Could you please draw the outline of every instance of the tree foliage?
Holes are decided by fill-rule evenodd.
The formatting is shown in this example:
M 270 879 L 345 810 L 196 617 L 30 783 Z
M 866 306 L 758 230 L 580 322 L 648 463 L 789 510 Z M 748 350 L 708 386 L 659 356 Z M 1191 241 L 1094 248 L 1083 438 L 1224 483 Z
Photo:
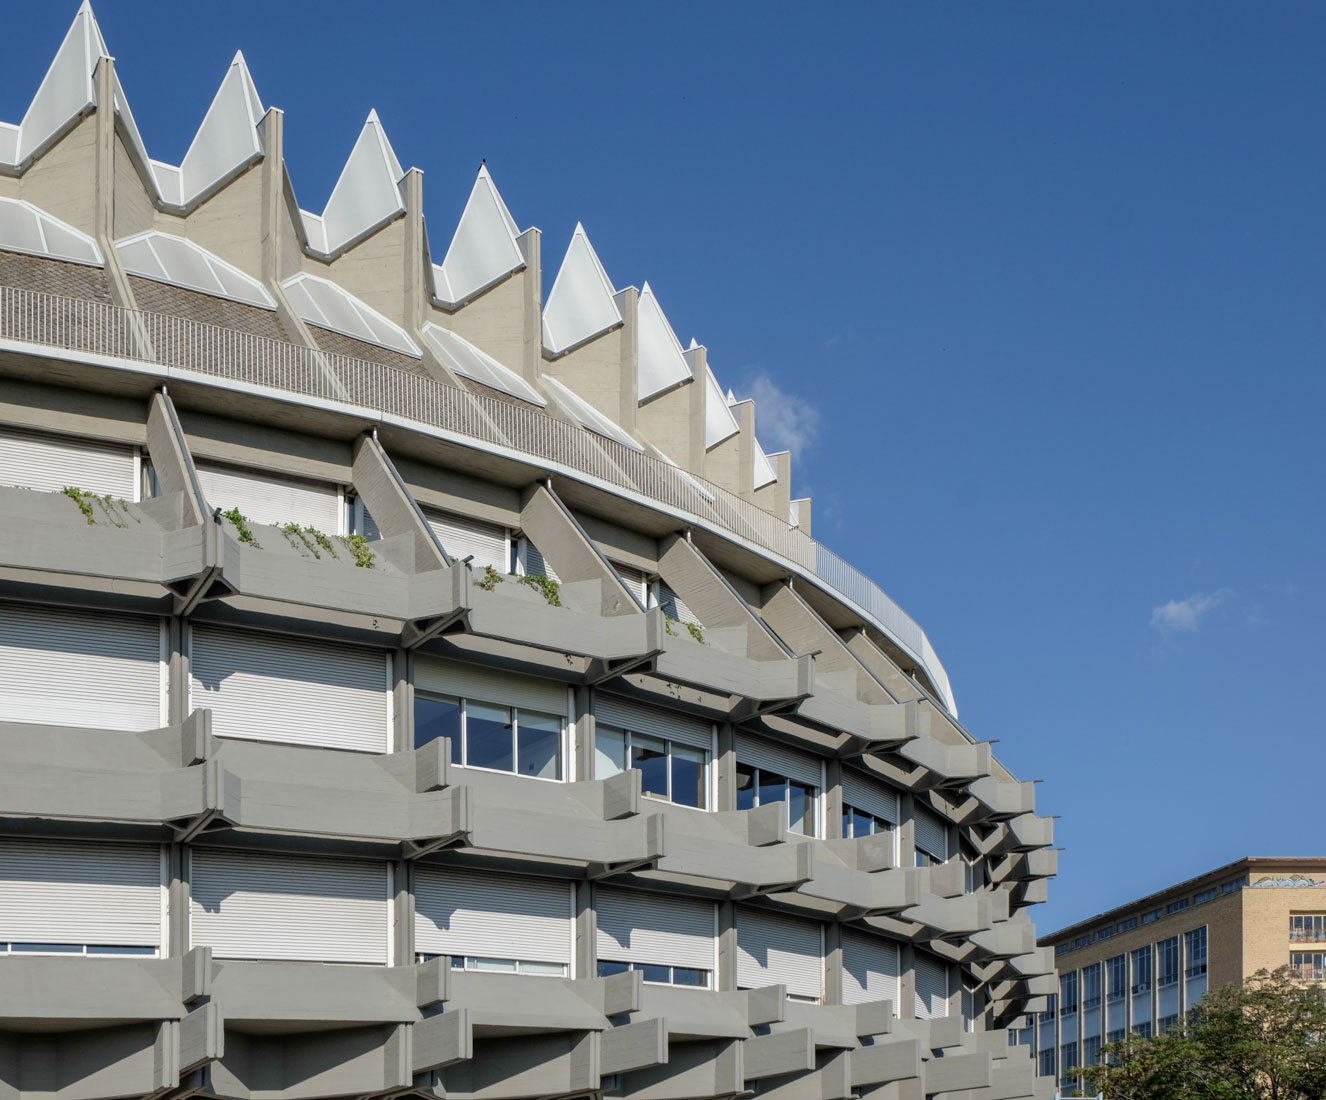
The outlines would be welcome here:
M 1090 1094 L 1102 1093 L 1111 1100 L 1326 1100 L 1326 991 L 1320 986 L 1292 979 L 1288 966 L 1272 972 L 1261 970 L 1242 984 L 1213 989 L 1192 1009 L 1184 1023 L 1159 1037 L 1131 1036 L 1103 1048 L 1104 1063 L 1079 1069 Z

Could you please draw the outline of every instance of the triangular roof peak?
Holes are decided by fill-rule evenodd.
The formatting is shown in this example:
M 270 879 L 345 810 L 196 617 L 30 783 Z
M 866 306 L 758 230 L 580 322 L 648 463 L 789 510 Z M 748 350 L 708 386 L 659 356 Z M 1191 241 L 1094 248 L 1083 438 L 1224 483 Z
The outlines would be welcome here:
M 441 265 L 432 265 L 437 298 L 453 304 L 466 300 L 525 265 L 524 255 L 518 243 L 519 229 L 497 188 L 485 162 L 480 165 L 474 185 Z
M 374 108 L 369 113 L 321 216 L 301 211 L 310 246 L 324 253 L 334 253 L 363 234 L 404 211 L 399 185 L 404 173 Z
M 638 398 L 642 401 L 688 380 L 693 376 L 678 339 L 647 280 L 640 294 L 638 309 L 638 341 L 637 380 Z
M 543 310 L 543 343 L 551 352 L 558 353 L 583 342 L 621 323 L 623 319 L 615 300 L 617 292 L 590 241 L 582 223 L 578 222 Z

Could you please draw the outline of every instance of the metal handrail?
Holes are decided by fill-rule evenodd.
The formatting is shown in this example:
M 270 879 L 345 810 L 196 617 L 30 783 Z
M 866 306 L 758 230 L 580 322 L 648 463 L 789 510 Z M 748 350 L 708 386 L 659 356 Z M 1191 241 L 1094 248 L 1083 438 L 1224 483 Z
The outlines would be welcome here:
M 956 714 L 948 678 L 921 627 L 868 576 L 782 518 L 714 483 L 540 411 L 441 383 L 425 374 L 180 317 L 0 285 L 0 339 L 148 363 L 330 402 L 349 404 L 421 424 L 495 448 L 510 449 L 631 492 L 725 530 L 803 569 L 852 602 L 917 660 L 952 713 Z

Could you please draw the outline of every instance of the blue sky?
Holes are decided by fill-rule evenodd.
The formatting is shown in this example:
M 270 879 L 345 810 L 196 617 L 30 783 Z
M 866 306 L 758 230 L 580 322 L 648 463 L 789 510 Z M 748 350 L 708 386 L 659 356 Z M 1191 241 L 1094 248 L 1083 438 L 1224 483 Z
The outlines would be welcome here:
M 796 442 L 794 485 L 815 498 L 815 535 L 877 579 L 924 624 L 952 677 L 964 722 L 1022 777 L 1039 779 L 1040 812 L 1060 814 L 1061 873 L 1035 919 L 1045 931 L 1244 855 L 1323 854 L 1320 779 L 1323 583 L 1323 366 L 1326 362 L 1325 8 L 1313 3 L 692 5 L 130 3 L 102 0 L 95 7 L 151 154 L 178 163 L 235 49 L 243 48 L 265 103 L 286 109 L 287 156 L 302 206 L 319 210 L 370 107 L 377 107 L 402 163 L 422 167 L 433 248 L 443 250 L 483 156 L 519 223 L 543 228 L 547 287 L 576 221 L 582 219 L 617 286 L 651 282 L 683 341 L 698 337 L 725 386 L 759 397 L 763 443 Z M 73 2 L 11 5 L 0 82 L 0 118 L 18 121 L 75 9 Z

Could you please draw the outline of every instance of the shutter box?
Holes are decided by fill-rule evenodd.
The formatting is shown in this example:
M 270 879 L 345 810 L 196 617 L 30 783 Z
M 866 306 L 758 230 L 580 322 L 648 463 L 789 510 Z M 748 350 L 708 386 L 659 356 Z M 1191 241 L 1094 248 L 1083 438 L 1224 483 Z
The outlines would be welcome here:
M 948 832 L 947 822 L 936 814 L 918 804 L 914 808 L 914 847 L 942 862 L 946 862 L 949 857 Z
M 820 758 L 782 745 L 775 742 L 739 731 L 737 735 L 736 746 L 737 757 L 740 762 L 764 769 L 818 789 L 822 786 L 822 766 Z
M 165 724 L 165 680 L 164 641 L 161 621 L 157 617 L 0 602 L 0 721 L 23 722 L 130 731 L 152 730 Z
M 390 654 L 385 651 L 197 623 L 190 630 L 191 707 L 212 707 L 215 731 L 220 736 L 381 753 L 387 751 L 390 716 Z
M 899 1012 L 899 985 L 900 963 L 899 947 L 897 943 L 877 936 L 851 929 L 844 929 L 842 937 L 843 971 L 843 1003 L 851 1004 L 882 1000 L 892 1001 L 895 1015 Z
M 593 702 L 593 709 L 596 722 L 675 741 L 701 750 L 712 751 L 713 724 L 691 716 L 669 711 L 623 697 L 595 691 Z
M 498 525 L 456 514 L 424 509 L 425 518 L 449 558 L 456 562 L 472 554 L 471 568 L 480 575 L 486 566 L 491 566 L 498 574 L 505 575 L 509 572 L 509 545 L 507 529 Z
M 881 781 L 863 773 L 844 767 L 842 778 L 842 790 L 843 800 L 848 806 L 897 826 L 900 821 L 900 805 L 898 793 Z
M 387 862 L 304 857 L 222 849 L 195 848 L 190 851 L 190 941 L 196 946 L 210 946 L 217 958 L 298 960 L 385 964 L 388 960 L 390 875 Z
M 0 838 L 0 941 L 101 946 L 159 947 L 162 942 L 163 864 L 160 844 L 91 843 Z
M 130 502 L 139 500 L 139 464 L 137 451 L 132 447 L 69 437 L 41 435 L 5 428 L 0 430 L 0 485 L 11 485 L 47 492 L 59 492 L 67 486 Z
M 738 948 L 737 977 L 739 988 L 755 988 L 784 983 L 790 994 L 819 999 L 823 992 L 823 924 L 815 920 L 738 906 L 736 912 Z
M 609 886 L 596 886 L 597 933 L 596 950 L 598 959 L 693 968 L 710 971 L 715 970 L 716 930 L 716 908 L 714 903 L 685 897 L 655 894 Z
M 414 872 L 416 950 L 422 953 L 569 964 L 571 960 L 573 925 L 572 884 L 562 881 L 487 873 L 467 869 L 416 865 Z
M 569 713 L 568 686 L 563 683 L 502 670 L 421 655 L 415 658 L 415 687 L 420 690 L 499 705 L 514 706 L 528 710 L 565 716 Z
M 344 533 L 344 510 L 339 487 L 288 477 L 267 475 L 253 471 L 198 464 L 196 468 L 200 486 L 209 509 L 220 507 L 226 511 L 237 507 L 250 522 L 271 525 L 294 523 L 313 527 L 329 535 Z

